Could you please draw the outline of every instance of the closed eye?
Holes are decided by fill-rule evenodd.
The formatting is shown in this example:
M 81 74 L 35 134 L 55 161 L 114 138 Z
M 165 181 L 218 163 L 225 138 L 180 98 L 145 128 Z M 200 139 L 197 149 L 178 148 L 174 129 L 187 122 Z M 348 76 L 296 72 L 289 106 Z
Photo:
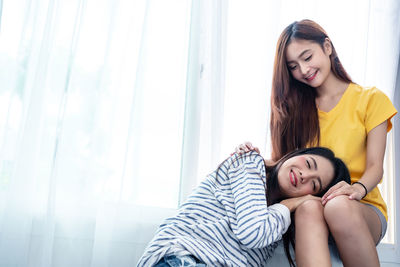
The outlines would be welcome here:
M 316 192 L 316 186 L 315 181 L 312 182 L 313 186 L 313 191 Z
M 310 169 L 311 169 L 311 166 L 308 160 L 306 160 L 307 167 Z
M 305 61 L 309 61 L 312 57 L 312 55 L 308 56 L 306 59 L 305 57 Z
M 291 70 L 295 70 L 297 66 L 295 65 L 291 65 L 293 66 L 289 66 L 287 67 Z

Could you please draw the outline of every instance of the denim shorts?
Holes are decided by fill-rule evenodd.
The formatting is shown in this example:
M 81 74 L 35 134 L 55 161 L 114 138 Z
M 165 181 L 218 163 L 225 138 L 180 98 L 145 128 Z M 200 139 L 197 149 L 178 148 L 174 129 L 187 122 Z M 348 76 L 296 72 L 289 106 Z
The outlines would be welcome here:
M 168 255 L 169 256 L 165 256 L 153 267 L 206 267 L 206 264 L 203 263 L 193 256 L 189 255 L 184 256 Z

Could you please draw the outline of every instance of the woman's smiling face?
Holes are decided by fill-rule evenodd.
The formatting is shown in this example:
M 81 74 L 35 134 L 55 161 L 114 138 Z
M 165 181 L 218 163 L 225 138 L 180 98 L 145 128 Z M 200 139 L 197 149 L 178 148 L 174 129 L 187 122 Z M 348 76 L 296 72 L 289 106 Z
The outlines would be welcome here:
M 288 45 L 286 51 L 286 62 L 289 70 L 295 79 L 312 87 L 316 88 L 322 85 L 331 73 L 331 62 L 329 57 L 332 52 L 330 41 L 327 39 L 324 44 L 324 50 L 319 43 L 303 40 L 293 39 Z
M 321 156 L 313 154 L 303 154 L 305 155 L 300 155 L 290 158 L 283 163 L 279 169 L 278 174 L 278 182 L 280 190 L 284 197 L 297 197 L 309 194 L 316 195 L 320 193 L 330 184 L 334 177 L 334 168 L 331 162 L 327 159 Z

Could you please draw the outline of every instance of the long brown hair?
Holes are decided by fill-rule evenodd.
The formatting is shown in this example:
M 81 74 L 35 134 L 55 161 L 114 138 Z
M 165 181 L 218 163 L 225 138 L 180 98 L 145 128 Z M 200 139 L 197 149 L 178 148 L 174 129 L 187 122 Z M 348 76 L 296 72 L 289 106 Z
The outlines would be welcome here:
M 310 20 L 302 20 L 294 22 L 285 28 L 278 40 L 275 57 L 272 82 L 271 99 L 271 118 L 270 123 L 272 150 L 272 159 L 276 160 L 292 150 L 314 145 L 319 145 L 320 132 L 317 107 L 315 103 L 316 93 L 316 89 L 310 86 L 300 82 L 295 79 L 288 68 L 286 60 L 286 48 L 293 39 L 300 40 L 308 40 L 319 44 L 323 50 L 323 45 L 326 40 L 330 40 L 323 28 L 316 23 Z M 338 57 L 335 48 L 331 42 L 332 52 L 330 56 L 331 64 L 331 69 L 334 75 L 339 79 L 346 82 L 351 82 L 351 79 L 343 67 Z

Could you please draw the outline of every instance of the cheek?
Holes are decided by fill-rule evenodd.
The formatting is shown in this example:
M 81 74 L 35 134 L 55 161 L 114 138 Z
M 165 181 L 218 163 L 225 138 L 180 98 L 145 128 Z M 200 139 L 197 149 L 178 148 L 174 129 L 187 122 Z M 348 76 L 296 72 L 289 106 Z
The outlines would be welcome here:
M 329 56 L 327 56 L 325 55 L 323 59 L 324 59 L 324 63 L 326 67 L 327 68 L 331 68 L 331 62 Z
M 298 67 L 296 70 L 292 71 L 291 72 L 292 75 L 294 79 L 299 80 L 301 80 L 302 76 L 298 70 Z

